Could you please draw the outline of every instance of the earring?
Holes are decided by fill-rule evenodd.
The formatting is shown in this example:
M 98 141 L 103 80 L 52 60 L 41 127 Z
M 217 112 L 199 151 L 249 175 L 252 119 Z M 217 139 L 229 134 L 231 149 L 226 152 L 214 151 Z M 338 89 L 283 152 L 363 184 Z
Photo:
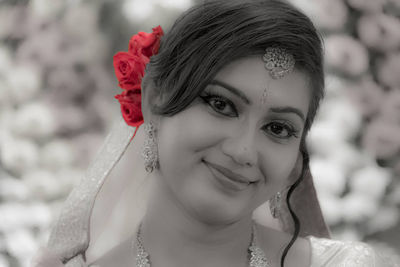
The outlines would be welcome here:
M 278 191 L 275 195 L 274 197 L 269 200 L 269 204 L 271 213 L 274 218 L 278 218 L 280 215 L 281 203 L 281 199 L 282 197 L 280 192 Z
M 159 163 L 158 160 L 158 151 L 157 147 L 156 134 L 155 135 L 156 130 L 154 124 L 151 122 L 144 124 L 144 128 L 146 135 L 146 136 L 142 150 L 142 157 L 144 158 L 145 164 L 145 170 L 150 173 L 156 168 L 158 168 Z

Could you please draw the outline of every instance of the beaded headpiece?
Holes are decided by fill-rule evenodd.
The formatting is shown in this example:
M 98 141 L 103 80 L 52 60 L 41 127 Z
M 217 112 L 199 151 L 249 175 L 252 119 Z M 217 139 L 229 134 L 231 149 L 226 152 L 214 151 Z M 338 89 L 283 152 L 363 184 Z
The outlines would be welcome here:
M 285 48 L 277 47 L 269 47 L 265 49 L 265 53 L 263 57 L 263 61 L 265 62 L 265 67 L 269 72 L 273 79 L 279 79 L 283 77 L 287 74 L 293 71 L 295 63 L 295 60 L 292 54 L 288 53 Z

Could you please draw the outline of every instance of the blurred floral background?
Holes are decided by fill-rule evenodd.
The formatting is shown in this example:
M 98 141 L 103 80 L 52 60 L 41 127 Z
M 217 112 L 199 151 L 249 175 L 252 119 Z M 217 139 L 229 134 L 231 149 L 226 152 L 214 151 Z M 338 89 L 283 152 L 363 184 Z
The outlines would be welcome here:
M 119 93 L 112 66 L 112 57 L 117 51 L 125 50 L 130 36 L 140 31 L 150 31 L 153 26 L 160 25 L 167 30 L 179 14 L 193 4 L 196 0 L 86 0 L 0 0 L 0 267 L 29 266 L 29 260 L 38 248 L 46 242 L 51 225 L 60 210 L 60 206 L 74 185 L 83 177 L 85 169 L 99 148 L 113 120 L 119 114 L 119 107 L 112 95 Z M 400 254 L 400 29 L 400 0 L 290 0 L 313 19 L 325 39 L 327 75 L 327 95 L 308 139 L 312 155 L 311 166 L 323 212 L 335 238 L 365 241 L 388 254 Z

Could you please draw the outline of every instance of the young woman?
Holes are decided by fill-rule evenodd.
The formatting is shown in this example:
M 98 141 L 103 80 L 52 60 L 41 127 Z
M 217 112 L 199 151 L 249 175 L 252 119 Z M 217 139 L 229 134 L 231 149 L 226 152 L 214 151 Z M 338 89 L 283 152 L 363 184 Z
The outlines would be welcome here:
M 285 2 L 276 0 L 244 1 L 208 1 L 189 10 L 179 18 L 168 33 L 161 38 L 162 30 L 156 27 L 151 34 L 141 33 L 131 39 L 129 52 L 115 55 L 116 73 L 123 92 L 118 97 L 125 122 L 114 129 L 82 183 L 72 193 L 51 236 L 48 247 L 36 261 L 36 266 L 113 266 L 150 266 L 154 267 L 213 266 L 243 267 L 248 266 L 393 266 L 385 262 L 366 244 L 335 241 L 311 236 L 297 237 L 301 227 L 311 228 L 323 224 L 318 234 L 324 226 L 319 214 L 300 222 L 290 206 L 292 193 L 300 187 L 313 186 L 307 179 L 308 157 L 305 140 L 323 95 L 324 79 L 321 40 L 313 25 L 307 17 Z M 145 126 L 135 139 L 144 134 L 144 164 L 149 175 L 143 175 L 135 165 L 128 177 L 114 177 L 122 187 L 136 188 L 125 198 L 106 188 L 112 181 L 104 181 L 143 121 Z M 270 200 L 273 215 L 278 216 L 281 199 L 286 197 L 293 222 L 291 234 L 256 223 L 253 219 L 253 210 Z M 95 255 L 96 244 L 107 243 L 108 237 L 123 235 L 125 239 L 102 255 Z M 108 206 L 110 210 L 120 209 L 125 216 L 124 227 L 116 227 L 112 219 L 116 212 L 107 218 L 98 215 Z M 298 207 L 308 196 L 303 194 L 294 205 Z M 147 63 L 146 72 L 142 80 L 142 70 Z

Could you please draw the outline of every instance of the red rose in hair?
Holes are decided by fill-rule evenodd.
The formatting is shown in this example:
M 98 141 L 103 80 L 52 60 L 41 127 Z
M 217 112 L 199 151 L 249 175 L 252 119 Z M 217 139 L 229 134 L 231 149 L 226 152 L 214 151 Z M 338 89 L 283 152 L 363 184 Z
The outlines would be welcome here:
M 148 58 L 149 58 L 153 55 L 158 53 L 158 51 L 160 43 L 160 38 L 163 34 L 163 29 L 159 26 L 154 28 L 152 33 L 140 32 L 136 35 L 132 36 L 132 37 L 129 42 L 129 52 L 135 55 L 143 55 Z
M 137 85 L 141 83 L 141 80 L 144 75 L 145 66 L 147 62 L 143 62 L 141 58 L 135 55 L 133 55 L 127 52 L 119 52 L 114 55 L 114 67 L 116 76 L 119 82 L 119 86 L 123 89 L 127 90 L 132 89 Z
M 136 89 L 124 90 L 121 94 L 114 96 L 119 102 L 121 106 L 121 111 L 124 119 L 128 125 L 135 127 L 141 125 L 143 122 L 143 117 L 141 109 L 141 90 L 139 84 Z
M 162 30 L 160 26 L 153 28 L 153 33 L 147 33 L 141 32 L 133 36 L 132 37 L 129 43 L 129 52 L 119 52 L 114 55 L 114 63 L 113 61 L 116 76 L 120 87 L 125 90 L 120 94 L 115 96 L 121 106 L 121 111 L 124 119 L 127 124 L 136 128 L 134 135 L 134 137 L 139 126 L 144 122 L 141 107 L 141 82 L 144 75 L 146 64 L 150 61 L 150 57 L 158 52 L 160 44 L 160 39 L 163 34 L 163 30 Z

